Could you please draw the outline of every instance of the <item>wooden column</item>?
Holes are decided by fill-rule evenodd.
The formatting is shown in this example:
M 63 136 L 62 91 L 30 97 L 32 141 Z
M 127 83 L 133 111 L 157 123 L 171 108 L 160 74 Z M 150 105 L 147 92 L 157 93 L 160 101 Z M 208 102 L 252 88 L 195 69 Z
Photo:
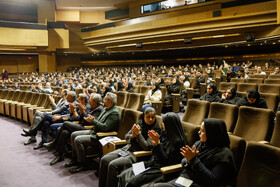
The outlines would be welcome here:
M 39 54 L 39 71 L 40 73 L 47 72 L 56 72 L 56 55 L 48 54 Z
M 280 0 L 277 0 L 277 24 L 280 24 Z

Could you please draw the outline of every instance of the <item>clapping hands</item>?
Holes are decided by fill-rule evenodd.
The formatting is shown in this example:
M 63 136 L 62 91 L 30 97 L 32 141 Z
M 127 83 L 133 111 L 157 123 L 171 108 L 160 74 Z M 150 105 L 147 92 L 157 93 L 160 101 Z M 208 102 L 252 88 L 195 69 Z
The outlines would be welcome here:
M 180 149 L 182 151 L 180 152 L 182 156 L 186 158 L 189 163 L 193 157 L 194 158 L 199 152 L 200 151 L 197 151 L 195 146 L 193 146 L 193 149 L 191 148 L 187 145 L 185 146 Z
M 160 144 L 160 140 L 159 139 L 160 137 L 158 133 L 153 130 L 152 130 L 148 132 L 148 135 L 151 141 L 153 146 L 158 146 L 156 145 Z

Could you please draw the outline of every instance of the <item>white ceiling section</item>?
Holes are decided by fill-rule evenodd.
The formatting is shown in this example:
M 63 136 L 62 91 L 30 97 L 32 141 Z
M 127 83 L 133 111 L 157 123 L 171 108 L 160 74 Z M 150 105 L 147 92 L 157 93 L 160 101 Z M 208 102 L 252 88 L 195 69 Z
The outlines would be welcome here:
M 127 2 L 130 0 L 56 0 L 56 7 L 57 9 L 72 10 L 76 9 L 79 10 L 99 10 L 106 11 L 114 9 L 116 9 L 116 7 L 114 7 L 114 5 L 125 2 Z

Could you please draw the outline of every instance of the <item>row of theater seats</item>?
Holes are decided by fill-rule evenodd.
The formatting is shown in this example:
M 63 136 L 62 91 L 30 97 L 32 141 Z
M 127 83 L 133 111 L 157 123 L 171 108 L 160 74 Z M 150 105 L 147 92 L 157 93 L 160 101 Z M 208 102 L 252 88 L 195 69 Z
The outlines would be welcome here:
M 48 99 L 48 94 L 30 92 L 18 90 L 0 90 L 0 114 L 7 115 L 5 116 L 10 116 L 16 119 L 27 122 L 27 123 L 31 123 L 33 118 L 33 114 L 38 110 L 46 112 L 51 111 L 49 97 Z M 56 96 L 54 97 L 56 102 L 60 99 Z
M 120 91 L 116 93 L 117 95 L 117 106 L 124 108 L 128 108 L 134 110 L 141 111 L 144 102 L 145 96 L 145 95 L 141 93 L 131 93 Z
M 243 138 L 247 141 L 267 141 L 271 144 L 275 146 L 280 147 L 280 135 L 279 130 L 280 116 L 280 112 L 277 113 L 276 122 L 274 127 L 274 112 L 268 109 L 263 109 L 243 106 L 239 107 L 235 105 L 219 103 L 210 103 L 207 101 L 203 101 L 192 99 L 190 99 L 183 117 L 181 121 L 196 125 L 200 125 L 205 118 L 215 118 L 224 120 L 227 126 L 227 131 L 233 135 Z
M 230 145 L 230 149 L 232 150 L 237 169 L 239 172 L 237 182 L 237 186 L 276 186 L 274 184 L 279 184 L 279 164 L 280 148 L 275 146 L 270 145 L 256 142 L 252 141 L 246 141 L 244 138 L 229 134 L 231 144 Z M 128 143 L 124 139 L 125 134 L 131 129 L 132 125 L 136 123 L 142 117 L 142 113 L 138 111 L 133 110 L 124 108 L 120 108 L 122 119 L 118 132 L 114 133 L 122 140 L 120 141 L 115 141 L 105 145 L 103 148 L 103 154 L 113 151 L 118 148 Z M 199 139 L 198 131 L 200 130 L 200 126 L 182 120 L 181 122 L 186 138 L 187 145 L 191 145 Z M 169 166 L 161 168 L 164 180 L 170 180 L 170 175 L 174 176 L 174 172 L 178 172 L 182 170 L 181 164 L 176 164 L 178 165 Z M 151 155 L 151 151 L 138 151 L 133 153 L 137 161 L 145 160 L 149 156 Z M 157 115 L 156 118 L 161 127 L 162 117 Z M 260 177 L 265 177 L 270 179 L 268 180 L 261 181 L 255 180 Z M 277 120 L 280 121 L 280 111 L 277 115 Z M 280 130 L 279 122 L 277 125 L 278 131 Z M 272 141 L 275 142 L 280 141 L 280 139 Z M 213 115 L 208 117 L 214 117 Z

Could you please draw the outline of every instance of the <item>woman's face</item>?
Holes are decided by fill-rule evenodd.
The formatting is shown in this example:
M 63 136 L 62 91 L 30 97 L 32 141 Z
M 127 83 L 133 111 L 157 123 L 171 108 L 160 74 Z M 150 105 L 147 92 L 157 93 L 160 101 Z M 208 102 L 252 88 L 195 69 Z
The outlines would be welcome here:
M 145 123 L 149 125 L 150 125 L 154 123 L 156 118 L 154 117 L 156 117 L 154 112 L 151 112 L 147 113 L 144 117 Z
M 173 84 L 176 84 L 176 80 L 175 77 L 172 81 Z
M 93 93 L 97 93 L 97 87 L 95 85 L 93 88 Z
M 256 98 L 248 98 L 248 97 L 247 95 L 247 99 L 250 104 L 254 104 L 256 102 Z
M 209 87 L 211 86 L 209 84 L 207 87 L 207 94 L 212 94 L 213 92 L 213 88 Z
M 200 139 L 202 142 L 206 142 L 207 138 L 206 136 L 206 132 L 204 122 L 202 122 L 201 127 L 198 133 L 200 137 Z
M 152 84 L 152 89 L 153 91 L 156 87 L 155 84 Z
M 226 92 L 226 98 L 231 98 L 232 97 L 232 93 L 230 89 L 229 88 Z

